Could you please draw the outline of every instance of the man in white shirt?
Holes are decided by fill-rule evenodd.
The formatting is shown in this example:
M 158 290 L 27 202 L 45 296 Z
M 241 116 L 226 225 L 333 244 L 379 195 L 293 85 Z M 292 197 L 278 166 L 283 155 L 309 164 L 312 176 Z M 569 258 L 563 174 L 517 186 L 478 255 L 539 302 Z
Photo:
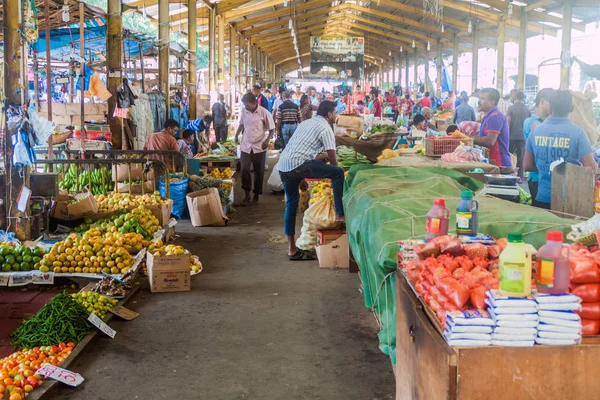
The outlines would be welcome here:
M 290 260 L 297 261 L 315 259 L 314 254 L 298 249 L 295 244 L 295 227 L 299 196 L 299 186 L 307 187 L 305 179 L 310 178 L 331 179 L 337 221 L 344 222 L 344 215 L 342 199 L 344 180 L 344 170 L 337 165 L 335 138 L 332 127 L 337 117 L 336 103 L 326 100 L 321 103 L 317 112 L 317 116 L 300 123 L 281 155 L 277 165 L 286 195 L 286 206 L 284 220 L 284 232 L 288 238 L 288 256 Z M 329 164 L 324 163 L 329 160 Z
M 476 115 L 478 114 L 479 102 L 480 89 L 475 89 L 475 90 L 471 96 L 469 98 L 468 103 L 475 111 Z
M 311 96 L 311 103 L 313 107 L 312 116 L 314 117 L 317 115 L 317 111 L 319 106 L 321 102 L 321 93 L 317 92 L 314 88 L 312 91 L 313 92 L 313 96 Z
M 275 131 L 275 125 L 271 114 L 266 108 L 258 106 L 256 97 L 252 93 L 248 93 L 241 98 L 244 106 L 240 111 L 238 127 L 235 138 L 236 142 L 240 144 L 241 156 L 240 160 L 242 188 L 245 192 L 245 197 L 241 204 L 243 206 L 250 204 L 257 204 L 262 191 L 267 151 L 270 140 L 272 139 Z M 254 197 L 251 202 L 250 193 L 252 189 L 252 181 L 250 171 L 251 164 L 254 170 Z M 239 139 L 239 134 L 242 134 L 241 145 Z

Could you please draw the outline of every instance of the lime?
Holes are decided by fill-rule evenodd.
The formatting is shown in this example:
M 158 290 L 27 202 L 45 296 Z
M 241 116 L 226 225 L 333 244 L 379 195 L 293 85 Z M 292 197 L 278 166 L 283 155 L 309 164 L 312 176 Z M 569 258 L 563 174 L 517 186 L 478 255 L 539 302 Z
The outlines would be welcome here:
M 19 255 L 19 256 L 16 257 L 16 261 L 19 263 L 21 263 L 23 261 L 23 257 Z
M 31 255 L 26 255 L 24 256 L 23 257 L 23 262 L 30 263 L 32 262 L 33 258 Z
M 36 255 L 37 256 L 32 257 L 32 261 L 35 263 L 40 263 L 41 259 L 41 257 L 40 257 Z M 1 260 L 0 262 L 1 264 Z
M 0 255 L 0 265 L 3 265 L 5 263 L 5 259 L 4 256 Z
M 8 264 L 3 264 L 1 269 L 2 269 L 3 272 L 10 272 L 11 270 L 11 266 Z
M 12 256 L 10 255 L 5 257 L 5 260 L 7 264 L 14 264 L 15 262 L 15 258 Z
M 23 271 L 27 271 L 31 270 L 31 268 L 30 264 L 26 262 L 22 262 L 20 265 L 20 270 Z
M 20 267 L 19 264 L 13 264 L 11 270 L 17 272 L 15 271 L 20 271 Z

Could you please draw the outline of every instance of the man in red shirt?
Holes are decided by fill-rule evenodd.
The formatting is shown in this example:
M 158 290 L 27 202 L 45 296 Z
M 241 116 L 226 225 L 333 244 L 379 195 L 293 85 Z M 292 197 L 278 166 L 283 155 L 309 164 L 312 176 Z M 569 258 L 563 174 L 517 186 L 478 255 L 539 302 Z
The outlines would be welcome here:
M 373 89 L 372 92 L 374 96 L 374 100 L 372 108 L 373 115 L 377 118 L 381 118 L 382 116 L 382 105 L 380 100 L 379 99 L 379 92 L 377 89 Z
M 416 104 L 422 108 L 428 107 L 431 108 L 432 104 L 430 97 L 430 93 L 429 92 L 425 92 L 424 97 Z
M 404 121 L 404 126 L 408 128 L 408 122 L 412 114 L 412 112 L 414 105 L 413 101 L 410 99 L 410 95 L 411 94 L 407 93 L 404 98 L 400 101 L 399 106 L 399 111 L 400 115 Z
M 387 95 L 385 101 L 387 103 L 391 105 L 393 114 L 394 114 L 393 120 L 396 121 L 398 113 L 397 110 L 398 99 L 393 90 L 390 90 Z

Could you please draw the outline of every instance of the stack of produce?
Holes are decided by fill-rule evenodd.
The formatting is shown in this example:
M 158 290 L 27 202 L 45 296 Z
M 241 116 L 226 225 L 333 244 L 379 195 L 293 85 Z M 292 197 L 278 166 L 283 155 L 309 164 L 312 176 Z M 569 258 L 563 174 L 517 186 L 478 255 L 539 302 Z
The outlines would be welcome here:
M 393 150 L 389 149 L 384 149 L 381 155 L 377 157 L 377 161 L 379 162 L 383 160 L 388 159 L 394 158 L 399 156 L 399 155 L 398 151 Z
M 520 298 L 515 298 L 501 295 L 498 290 L 489 290 L 487 294 L 486 302 L 489 306 L 488 311 L 494 320 L 494 330 L 492 336 L 492 345 L 510 347 L 529 347 L 533 346 L 537 335 L 538 315 L 538 308 L 535 299 L 531 296 Z
M 35 373 L 44 364 L 49 363 L 55 366 L 60 366 L 65 359 L 70 355 L 76 345 L 72 342 L 66 343 L 58 342 L 54 345 L 24 348 L 14 353 L 7 357 L 0 359 L 0 398 L 6 398 L 10 400 L 22 400 L 37 388 L 43 382 L 44 377 Z
M 371 127 L 367 131 L 361 135 L 360 140 L 364 140 L 371 136 L 375 134 L 392 134 L 396 132 L 397 128 L 396 124 L 392 121 L 388 119 L 375 119 Z
M 42 265 L 47 267 L 56 273 L 90 273 L 125 274 L 134 264 L 135 260 L 125 248 L 117 246 L 113 238 L 103 238 L 99 230 L 92 228 L 81 237 L 75 234 L 71 234 L 68 238 L 55 244 L 52 248 L 49 253 L 45 255 L 41 261 Z
M 59 183 L 59 188 L 73 192 L 79 190 L 86 188 L 89 189 L 90 179 L 91 181 L 91 193 L 95 195 L 109 192 L 112 188 L 112 173 L 108 168 L 104 167 L 93 169 L 92 171 L 86 170 L 79 171 L 75 164 L 71 164 L 63 178 Z M 62 166 L 58 166 L 57 171 L 62 173 Z
M 539 311 L 538 310 L 539 317 L 538 334 L 535 340 L 537 344 L 544 345 L 572 345 L 580 343 L 582 332 L 581 319 L 575 312 L 581 310 L 581 299 L 577 296 L 571 294 L 555 295 L 538 294 L 534 295 Z
M 23 321 L 17 330 L 11 335 L 13 339 L 10 344 L 22 348 L 33 348 L 36 346 L 51 346 L 57 343 L 68 342 L 78 343 L 91 331 L 92 326 L 88 321 L 89 312 L 82 307 L 68 294 L 62 293 L 54 297 L 46 304 L 41 308 L 39 312 L 32 317 Z
M 464 311 L 456 311 L 448 312 L 445 325 L 444 333 L 444 337 L 450 346 L 487 346 L 491 344 L 491 334 L 493 330 L 494 321 L 486 310 L 466 310 Z
M 336 150 L 336 155 L 338 163 L 338 166 L 344 168 L 342 169 L 348 170 L 352 165 L 359 164 L 371 164 L 367 157 L 362 154 L 355 151 L 353 147 L 347 146 L 338 146 Z
M 333 191 L 331 185 L 331 181 L 327 179 L 316 183 L 311 190 L 310 200 L 309 203 L 312 204 L 316 203 L 319 200 L 324 197 L 333 197 Z
M 435 113 L 435 118 L 440 119 L 444 119 L 453 118 L 454 116 L 454 112 L 451 110 L 441 110 Z
M 220 171 L 219 168 L 215 168 L 210 172 L 209 176 L 214 178 L 217 179 L 229 179 L 234 175 L 230 167 L 223 169 L 223 171 Z
M 193 255 L 187 250 L 182 246 L 172 245 L 174 244 L 165 245 L 160 239 L 150 245 L 148 249 L 149 252 L 156 256 L 163 256 L 182 255 L 186 254 L 190 255 L 190 268 L 191 272 L 195 274 L 201 272 L 203 268 L 201 263 L 198 257 Z
M 570 270 L 570 292 L 582 299 L 581 308 L 577 313 L 581 318 L 582 331 L 583 335 L 596 335 L 600 334 L 600 269 L 598 265 L 600 261 L 600 250 L 592 253 L 583 245 L 571 245 Z
M 158 205 L 166 203 L 166 200 L 161 197 L 158 191 L 155 191 L 151 194 L 135 195 L 127 193 L 111 193 L 107 195 L 102 194 L 95 196 L 98 206 L 100 212 L 115 211 L 125 208 L 130 208 L 147 205 Z
M 495 245 L 487 247 L 479 243 L 464 245 L 458 240 L 447 236 L 440 236 L 426 244 L 413 246 L 420 260 L 410 260 L 403 265 L 409 280 L 417 292 L 435 312 L 442 325 L 445 325 L 446 311 L 460 311 L 468 309 L 485 310 L 486 290 L 498 289 L 499 281 L 498 257 L 506 242 L 501 240 Z
M 33 269 L 40 270 L 43 272 L 49 272 L 40 262 L 45 253 L 40 247 L 27 247 L 9 242 L 0 244 L 0 265 L 2 272 L 28 271 Z
M 227 206 L 231 203 L 230 196 L 230 192 L 231 188 L 230 184 L 219 179 L 205 177 L 201 177 L 197 175 L 191 175 L 188 179 L 188 191 L 192 192 L 197 191 L 208 188 L 217 188 L 222 205 L 223 206 Z
M 84 291 L 72 295 L 75 301 L 90 313 L 94 312 L 97 315 L 102 319 L 104 319 L 107 312 L 115 306 L 118 302 L 118 300 L 110 298 L 110 297 L 93 292 Z
M 161 229 L 158 219 L 153 214 L 150 210 L 142 206 L 139 206 L 129 211 L 122 209 L 119 213 L 107 218 L 100 219 L 96 221 L 86 218 L 83 224 L 74 229 L 75 233 L 83 234 L 90 229 L 97 229 L 106 237 L 110 232 L 116 241 L 123 241 L 117 246 L 131 247 L 141 251 L 140 242 L 142 247 L 146 247 L 150 244 L 148 240 L 152 239 L 154 234 Z

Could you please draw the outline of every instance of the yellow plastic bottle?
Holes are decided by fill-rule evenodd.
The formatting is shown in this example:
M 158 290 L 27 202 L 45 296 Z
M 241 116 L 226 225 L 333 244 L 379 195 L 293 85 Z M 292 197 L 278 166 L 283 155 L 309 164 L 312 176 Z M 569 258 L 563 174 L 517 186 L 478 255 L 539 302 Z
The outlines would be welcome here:
M 499 261 L 500 279 L 499 288 L 502 295 L 513 297 L 524 297 L 531 294 L 532 265 L 531 256 L 526 250 L 521 233 L 508 233 L 508 243 L 506 247 L 500 255 Z

